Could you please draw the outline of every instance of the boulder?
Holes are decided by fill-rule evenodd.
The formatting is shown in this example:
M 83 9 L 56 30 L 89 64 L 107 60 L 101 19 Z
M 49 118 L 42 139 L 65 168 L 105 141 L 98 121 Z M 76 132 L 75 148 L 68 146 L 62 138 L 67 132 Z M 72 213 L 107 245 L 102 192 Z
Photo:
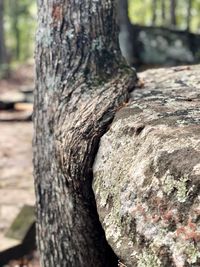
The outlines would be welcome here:
M 167 69 L 149 70 L 140 74 L 142 88 L 136 88 L 133 92 L 129 103 L 118 111 L 110 128 L 101 139 L 100 145 L 93 168 L 94 176 L 93 185 L 99 216 L 106 235 L 107 240 L 123 264 L 128 267 L 190 267 L 200 266 L 200 140 L 200 66 L 192 66 Z
M 132 24 L 130 30 L 133 37 L 133 45 L 135 53 L 135 58 L 138 66 L 143 67 L 143 65 L 166 66 L 172 66 L 186 64 L 194 64 L 200 61 L 200 48 L 199 44 L 200 40 L 200 35 L 198 34 L 191 33 L 187 31 L 154 26 L 144 26 Z

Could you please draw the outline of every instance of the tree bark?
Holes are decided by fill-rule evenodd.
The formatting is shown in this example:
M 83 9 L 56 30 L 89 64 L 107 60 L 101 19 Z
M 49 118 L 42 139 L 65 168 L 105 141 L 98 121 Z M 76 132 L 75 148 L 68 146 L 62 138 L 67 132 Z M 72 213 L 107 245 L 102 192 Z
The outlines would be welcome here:
M 7 60 L 6 53 L 5 37 L 4 28 L 4 0 L 0 0 L 0 65 L 5 64 Z
M 113 118 L 115 111 L 128 100 L 129 92 L 133 89 L 136 79 L 135 75 L 125 66 L 119 50 L 114 1 L 106 0 L 93 1 L 89 0 L 52 0 L 46 1 L 38 0 L 38 11 L 39 25 L 37 33 L 36 52 L 36 81 L 34 119 L 34 168 L 36 200 L 37 235 L 39 249 L 43 266 L 96 267 L 117 266 L 117 258 L 107 243 L 104 232 L 99 221 L 94 196 L 91 185 L 93 176 L 92 167 L 100 138 L 106 130 Z

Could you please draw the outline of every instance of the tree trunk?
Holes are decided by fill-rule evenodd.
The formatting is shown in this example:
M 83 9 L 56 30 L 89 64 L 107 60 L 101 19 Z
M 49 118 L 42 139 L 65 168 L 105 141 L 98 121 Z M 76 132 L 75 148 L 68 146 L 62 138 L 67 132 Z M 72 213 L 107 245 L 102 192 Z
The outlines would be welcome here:
M 129 65 L 133 68 L 138 66 L 138 50 L 137 46 L 138 40 L 137 36 L 133 30 L 133 26 L 131 23 L 128 13 L 128 8 L 129 8 L 128 4 L 128 0 L 118 0 L 114 2 L 116 2 L 117 10 L 117 15 L 119 27 L 119 44 L 121 52 L 124 58 Z
M 20 37 L 19 20 L 19 14 L 20 16 L 19 7 L 19 3 L 18 1 L 14 1 L 12 4 L 12 11 L 13 19 L 12 17 L 13 23 L 13 31 L 15 38 L 16 46 L 15 53 L 15 57 L 18 61 L 20 58 Z
M 152 25 L 155 25 L 156 24 L 157 16 L 157 0 L 152 0 Z
M 5 64 L 7 60 L 6 53 L 5 39 L 4 32 L 4 0 L 0 0 L 0 65 Z
M 115 21 L 115 6 L 114 1 L 106 0 L 95 1 L 91 0 L 52 0 L 46 1 L 38 0 L 38 9 L 39 27 L 37 32 L 36 55 L 36 81 L 34 119 L 35 134 L 34 139 L 34 170 L 36 195 L 37 231 L 38 246 L 43 266 L 96 267 L 117 266 L 117 258 L 107 243 L 104 232 L 99 221 L 94 197 L 91 184 L 93 175 L 92 170 L 93 161 L 97 150 L 100 138 L 106 130 L 113 118 L 115 111 L 128 100 L 129 92 L 134 87 L 136 76 L 125 67 L 119 50 L 117 29 Z
M 165 25 L 166 21 L 166 5 L 165 1 L 167 0 L 162 0 L 161 3 L 161 9 L 162 23 L 163 26 L 167 26 Z
M 192 0 L 188 0 L 187 13 L 187 29 L 186 27 L 187 31 L 190 31 L 191 15 L 192 3 Z
M 174 26 L 172 27 L 176 26 L 177 22 L 176 24 L 176 0 L 170 0 L 170 19 L 171 17 L 170 22 L 171 26 Z

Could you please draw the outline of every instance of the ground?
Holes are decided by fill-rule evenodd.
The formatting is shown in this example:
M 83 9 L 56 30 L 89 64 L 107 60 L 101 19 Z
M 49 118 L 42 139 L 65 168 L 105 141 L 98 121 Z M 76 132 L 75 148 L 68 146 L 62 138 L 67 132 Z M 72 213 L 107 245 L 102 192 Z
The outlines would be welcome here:
M 19 212 L 21 208 L 24 204 L 34 205 L 35 200 L 34 191 L 34 187 L 32 169 L 32 139 L 33 129 L 32 122 L 25 121 L 23 122 L 0 122 L 0 197 L 0 251 L 1 251 L 18 243 L 19 241 L 10 239 L 5 237 L 6 232 L 13 220 Z M 6 92 L 12 92 L 20 90 L 23 87 L 33 87 L 33 65 L 27 65 L 17 69 L 9 78 L 0 81 L 0 95 Z M 32 262 L 32 265 L 28 265 L 27 259 L 25 259 L 22 266 L 39 266 L 38 261 Z M 19 263 L 13 262 L 7 266 L 21 266 Z
M 27 87 L 31 86 L 32 87 L 34 83 L 34 67 L 32 63 L 24 65 L 23 65 L 19 67 L 16 67 L 16 69 L 10 73 L 9 77 L 4 79 L 0 80 L 0 94 L 5 93 L 3 92 L 14 91 L 18 90 L 22 87 Z
M 23 205 L 26 204 L 34 205 L 34 191 L 32 171 L 32 150 L 31 146 L 32 138 L 32 122 L 20 123 L 0 123 L 0 133 L 1 131 L 0 140 L 0 241 L 0 251 L 10 246 L 10 241 L 4 238 L 4 235 L 7 229 L 18 213 Z M 13 244 L 16 243 L 13 239 Z

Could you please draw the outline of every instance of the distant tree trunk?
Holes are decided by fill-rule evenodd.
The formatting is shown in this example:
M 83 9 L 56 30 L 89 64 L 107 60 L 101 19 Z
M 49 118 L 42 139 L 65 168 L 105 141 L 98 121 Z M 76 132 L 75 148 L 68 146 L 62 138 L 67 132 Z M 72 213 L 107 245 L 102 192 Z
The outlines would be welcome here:
M 38 247 L 44 267 L 117 267 L 117 258 L 107 243 L 104 232 L 98 218 L 94 196 L 92 189 L 92 167 L 100 138 L 106 130 L 113 118 L 115 111 L 128 100 L 129 92 L 133 88 L 135 81 L 135 75 L 126 68 L 119 49 L 116 22 L 115 1 L 107 0 L 94 1 L 90 0 L 52 0 L 46 1 L 38 0 L 38 11 L 39 27 L 37 32 L 36 57 L 36 82 L 34 116 L 34 173 L 35 179 Z
M 162 21 L 162 25 L 165 26 L 166 22 L 166 6 L 165 1 L 167 0 L 161 0 L 161 11 Z
M 11 22 L 11 29 L 13 34 L 14 40 L 14 46 L 15 44 L 14 51 L 14 58 L 17 60 L 21 59 L 20 58 L 20 37 L 19 20 L 19 16 L 20 14 L 19 9 L 20 1 L 14 1 L 10 0 L 9 3 L 10 18 Z
M 19 21 L 19 5 L 18 1 L 14 1 L 13 6 L 13 29 L 15 37 L 16 47 L 16 59 L 19 60 L 20 58 L 20 38 Z
M 133 29 L 133 26 L 128 15 L 128 0 L 114 0 L 117 5 L 117 10 L 119 29 L 119 43 L 122 54 L 129 66 L 133 67 L 133 68 L 138 66 L 138 46 L 137 42 L 138 38 L 137 35 Z
M 6 48 L 5 42 L 4 23 L 4 0 L 0 0 L 0 65 L 4 65 L 3 64 L 7 63 Z M 1 69 L 1 66 L 0 67 Z
M 188 0 L 187 13 L 187 29 L 186 27 L 187 31 L 190 31 L 191 15 L 192 3 L 192 0 Z
M 176 20 L 176 0 L 170 0 L 170 23 L 172 27 L 173 25 L 173 27 L 177 25 Z
M 157 16 L 157 0 L 152 0 L 152 25 L 155 25 L 156 24 Z

